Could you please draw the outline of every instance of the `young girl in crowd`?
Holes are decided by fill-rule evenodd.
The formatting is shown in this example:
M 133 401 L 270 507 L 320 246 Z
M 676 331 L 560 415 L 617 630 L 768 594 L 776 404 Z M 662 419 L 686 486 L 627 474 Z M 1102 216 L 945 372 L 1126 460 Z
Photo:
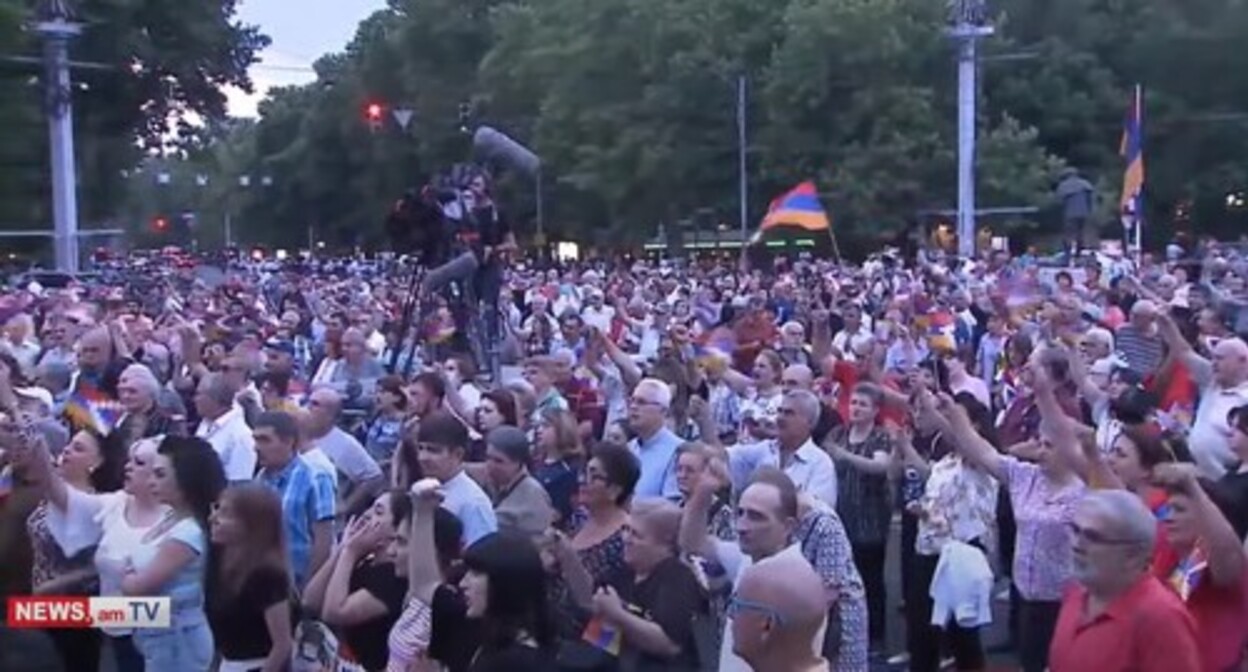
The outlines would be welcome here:
M 211 537 L 213 548 L 206 581 L 207 615 L 221 660 L 217 672 L 283 672 L 289 667 L 292 651 L 292 580 L 287 567 L 281 501 L 276 492 L 263 483 L 245 483 L 230 487 L 222 494 L 211 517 Z

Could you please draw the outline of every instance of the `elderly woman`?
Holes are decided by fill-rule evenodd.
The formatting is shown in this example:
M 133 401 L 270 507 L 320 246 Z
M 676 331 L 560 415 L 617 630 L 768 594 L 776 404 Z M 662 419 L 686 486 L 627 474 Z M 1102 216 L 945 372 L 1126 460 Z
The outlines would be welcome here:
M 681 560 L 677 543 L 681 517 L 681 510 L 676 504 L 660 500 L 645 500 L 633 505 L 624 542 L 624 559 L 632 576 L 617 589 L 609 587 L 599 589 L 593 598 L 593 613 L 623 634 L 623 646 L 636 654 L 636 670 L 671 669 L 686 670 L 699 669 L 699 658 L 694 633 L 695 616 L 707 614 L 707 598 L 692 569 Z M 640 609 L 640 614 L 625 605 L 634 605 Z
M 115 441 L 123 448 L 127 448 L 137 440 L 160 435 L 180 435 L 185 433 L 184 424 L 169 415 L 156 403 L 162 389 L 159 382 L 147 365 L 133 364 L 122 371 L 118 386 L 119 400 L 123 408 L 123 414 L 105 439 L 110 442 Z
M 942 395 L 934 408 L 948 422 L 942 428 L 966 463 L 996 480 L 1008 495 L 1014 512 L 1017 530 L 1013 560 L 1013 580 L 1019 594 L 1019 643 L 1020 661 L 1025 672 L 1040 672 L 1047 667 L 1049 642 L 1052 638 L 1064 588 L 1072 575 L 1071 539 L 1068 528 L 1080 500 L 1087 491 L 1085 484 L 1072 470 L 1067 459 L 1054 449 L 1047 437 L 1012 446 L 1007 456 L 999 453 L 993 445 L 980 435 L 965 410 L 950 398 Z M 1057 417 L 1062 413 L 1041 362 L 1025 370 L 1026 377 L 1050 416 Z

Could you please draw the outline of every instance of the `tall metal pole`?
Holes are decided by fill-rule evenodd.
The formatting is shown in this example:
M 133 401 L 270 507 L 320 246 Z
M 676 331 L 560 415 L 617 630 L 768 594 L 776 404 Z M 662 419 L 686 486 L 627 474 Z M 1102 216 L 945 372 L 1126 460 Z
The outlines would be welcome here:
M 81 24 L 71 22 L 67 15 L 52 15 L 36 24 L 35 29 L 45 40 L 45 63 L 46 109 L 49 131 L 53 194 L 55 264 L 59 271 L 76 274 L 79 269 L 78 240 L 78 218 L 76 194 L 76 175 L 72 110 L 72 91 L 68 55 L 68 42 L 81 32 Z
M 979 40 L 993 34 L 993 28 L 987 25 L 983 0 L 955 0 L 951 5 L 951 36 L 958 44 L 958 200 L 957 227 L 959 255 L 965 258 L 974 257 L 976 249 L 976 202 L 975 173 L 978 56 L 977 45 Z
M 743 245 L 747 237 L 748 219 L 748 175 L 747 152 L 747 78 L 743 75 L 738 78 L 737 89 L 737 111 L 739 190 L 739 214 L 741 234 Z

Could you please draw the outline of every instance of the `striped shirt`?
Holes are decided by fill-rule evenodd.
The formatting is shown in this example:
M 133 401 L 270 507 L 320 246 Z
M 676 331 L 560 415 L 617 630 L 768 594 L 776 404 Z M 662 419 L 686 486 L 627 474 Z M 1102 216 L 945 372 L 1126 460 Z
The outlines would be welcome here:
M 314 527 L 317 522 L 334 520 L 335 514 L 334 482 L 330 475 L 315 469 L 302 458 L 297 456 L 276 474 L 265 469 L 258 475 L 258 480 L 274 488 L 281 496 L 284 523 L 290 564 L 296 585 L 302 586 L 309 574 Z
M 432 611 L 429 605 L 418 599 L 411 599 L 406 604 L 403 611 L 391 629 L 388 640 L 389 656 L 386 672 L 406 672 L 411 669 L 414 663 L 425 659 L 431 641 L 432 627 Z
M 1128 323 L 1121 326 L 1115 331 L 1115 346 L 1126 360 L 1128 367 L 1145 377 L 1151 376 L 1161 364 L 1165 351 L 1163 342 L 1159 337 L 1147 334 L 1142 332 L 1132 324 Z

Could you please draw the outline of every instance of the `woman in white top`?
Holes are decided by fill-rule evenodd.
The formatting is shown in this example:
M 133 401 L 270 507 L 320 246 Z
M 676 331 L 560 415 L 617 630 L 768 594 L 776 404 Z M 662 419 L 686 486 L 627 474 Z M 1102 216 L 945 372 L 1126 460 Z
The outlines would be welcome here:
M 70 488 L 58 474 L 51 473 L 48 481 L 47 527 L 66 556 L 71 556 L 95 545 L 94 563 L 99 576 L 100 594 L 104 596 L 120 596 L 125 562 L 144 536 L 165 514 L 168 508 L 157 500 L 152 488 L 152 466 L 161 437 L 139 441 L 130 448 L 123 489 L 117 492 L 93 494 Z M 118 672 L 142 672 L 144 667 L 142 658 L 133 645 L 131 630 L 105 627 L 103 632 L 111 637 Z
M 136 630 L 133 641 L 142 654 L 148 671 L 206 672 L 212 665 L 215 651 L 212 633 L 206 616 L 203 584 L 208 557 L 209 516 L 227 483 L 223 467 L 213 447 L 201 438 L 167 437 L 160 444 L 152 466 L 153 488 L 158 499 L 169 507 L 164 517 L 139 540 L 126 562 L 120 590 L 126 596 L 170 597 L 170 628 Z

